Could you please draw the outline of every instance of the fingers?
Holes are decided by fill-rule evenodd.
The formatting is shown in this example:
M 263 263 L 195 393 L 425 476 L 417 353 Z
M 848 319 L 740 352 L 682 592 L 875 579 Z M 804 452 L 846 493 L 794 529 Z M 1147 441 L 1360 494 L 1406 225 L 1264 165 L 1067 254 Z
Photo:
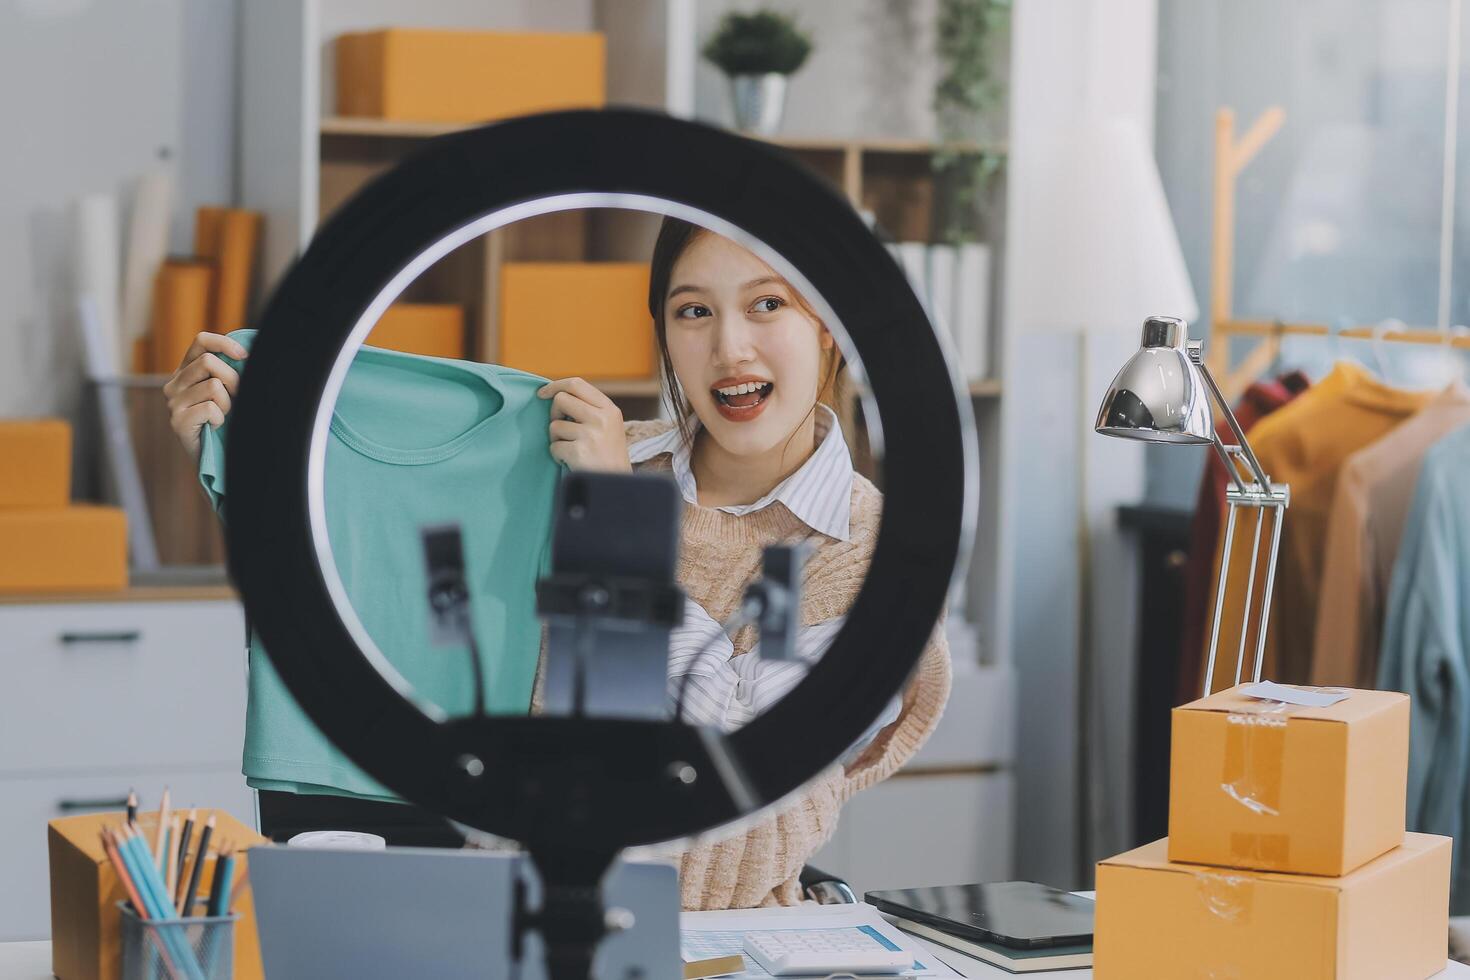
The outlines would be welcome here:
M 615 407 L 611 399 L 589 382 L 579 377 L 574 377 L 550 382 L 537 391 L 541 398 L 552 398 L 558 394 L 569 392 L 592 406 Z
M 215 404 L 219 409 L 223 421 L 223 415 L 228 413 L 232 405 L 232 398 L 225 384 L 219 378 L 211 377 L 190 386 L 168 400 L 171 415 L 203 403 Z
M 218 404 L 212 401 L 205 401 L 174 413 L 171 419 L 171 426 L 179 437 L 187 439 L 206 424 L 217 429 L 225 421 L 225 415 Z
M 206 352 L 179 369 L 175 374 L 163 387 L 163 394 L 169 398 L 211 377 L 221 380 L 232 397 L 238 393 L 239 373 L 216 354 Z
M 558 419 L 550 422 L 550 436 L 552 441 L 569 441 L 575 439 L 581 430 L 581 426 L 576 422 Z
M 202 332 L 197 335 L 180 362 L 180 368 L 195 360 L 202 354 L 208 352 L 223 354 L 239 359 L 245 359 L 248 355 L 246 349 L 239 343 L 222 334 Z
M 590 403 L 570 391 L 560 391 L 552 399 L 552 417 L 569 419 L 584 423 L 592 422 L 602 417 L 606 411 L 606 407 Z

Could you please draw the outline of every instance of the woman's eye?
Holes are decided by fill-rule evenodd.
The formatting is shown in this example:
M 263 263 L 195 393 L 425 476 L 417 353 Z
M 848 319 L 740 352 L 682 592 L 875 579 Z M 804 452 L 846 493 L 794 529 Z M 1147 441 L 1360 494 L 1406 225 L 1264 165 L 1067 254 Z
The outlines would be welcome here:
M 680 318 L 689 319 L 707 317 L 712 315 L 708 307 L 701 304 L 688 304 L 677 309 L 676 316 Z
M 764 313 L 772 313 L 777 311 L 786 304 L 780 297 L 766 296 L 756 301 L 752 308 L 754 311 Z

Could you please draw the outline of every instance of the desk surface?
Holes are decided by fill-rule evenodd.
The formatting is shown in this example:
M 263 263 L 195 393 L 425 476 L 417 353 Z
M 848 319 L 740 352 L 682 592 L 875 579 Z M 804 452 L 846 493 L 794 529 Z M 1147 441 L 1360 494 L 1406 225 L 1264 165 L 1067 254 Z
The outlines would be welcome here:
M 0 980 L 51 980 L 51 945 L 49 941 L 0 943 Z M 973 980 L 1005 980 L 1015 975 L 958 953 L 940 948 L 917 937 L 909 937 L 928 949 L 964 976 Z M 1073 970 L 1026 974 L 1027 980 L 1090 980 L 1093 971 Z M 1470 966 L 1449 962 L 1445 971 L 1436 976 L 1442 980 L 1470 978 Z

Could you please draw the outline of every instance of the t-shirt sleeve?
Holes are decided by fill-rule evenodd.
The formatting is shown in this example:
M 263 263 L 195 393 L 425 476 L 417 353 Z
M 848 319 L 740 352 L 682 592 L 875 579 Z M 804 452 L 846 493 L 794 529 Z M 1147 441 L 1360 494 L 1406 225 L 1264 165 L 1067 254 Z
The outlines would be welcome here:
M 223 519 L 224 515 L 225 479 L 225 429 L 229 426 L 227 422 L 217 429 L 207 424 L 201 432 L 201 448 L 198 466 L 198 476 L 201 485 L 216 513 Z
M 216 513 L 224 519 L 224 500 L 226 492 L 225 455 L 229 417 L 224 422 L 218 429 L 206 424 L 201 431 L 200 457 L 198 463 L 198 476 L 202 487 Z M 236 330 L 228 335 L 248 350 L 251 348 L 256 333 L 254 329 Z M 243 376 L 245 362 L 223 355 L 217 355 Z

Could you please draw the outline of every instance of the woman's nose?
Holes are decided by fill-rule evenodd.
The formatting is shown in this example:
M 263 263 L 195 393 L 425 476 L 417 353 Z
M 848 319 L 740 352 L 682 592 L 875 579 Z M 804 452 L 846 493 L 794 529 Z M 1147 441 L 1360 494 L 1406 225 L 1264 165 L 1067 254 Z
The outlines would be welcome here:
M 753 334 L 743 317 L 720 317 L 716 329 L 715 345 L 713 352 L 717 365 L 721 367 L 731 367 L 750 362 L 754 359 Z

